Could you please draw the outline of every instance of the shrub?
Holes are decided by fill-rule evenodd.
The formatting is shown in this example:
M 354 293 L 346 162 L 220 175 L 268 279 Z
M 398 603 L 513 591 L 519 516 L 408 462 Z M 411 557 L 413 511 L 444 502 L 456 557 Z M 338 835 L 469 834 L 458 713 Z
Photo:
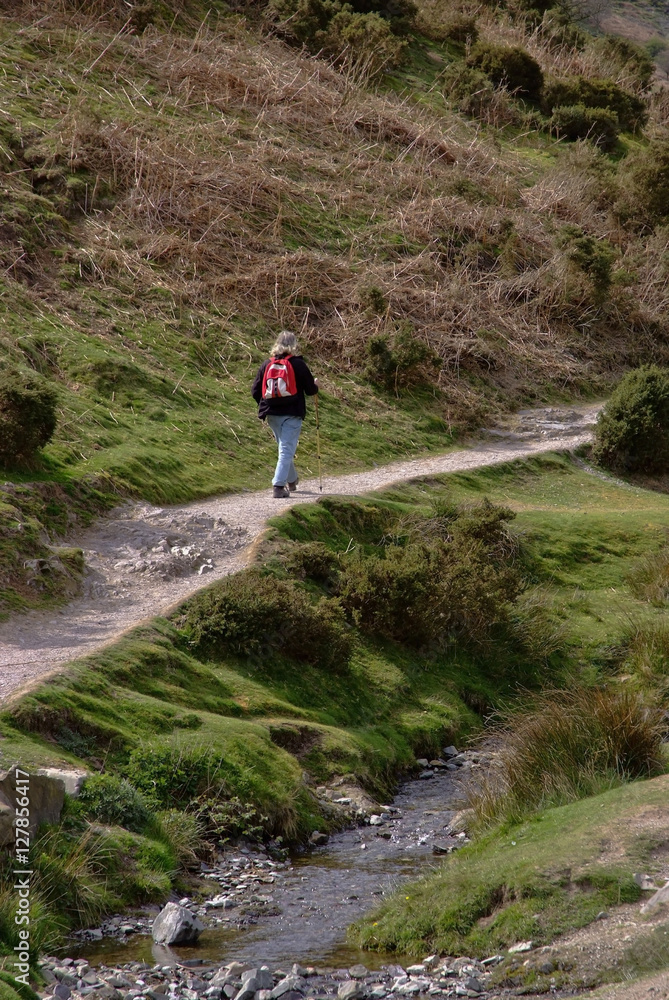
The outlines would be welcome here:
M 48 383 L 31 376 L 22 376 L 13 372 L 0 372 L 0 464 L 8 466 L 28 464 L 34 459 L 36 452 L 52 438 L 56 427 L 56 392 Z
M 408 326 L 403 326 L 396 331 L 391 340 L 386 334 L 380 334 L 370 338 L 367 345 L 368 361 L 366 373 L 370 380 L 381 384 L 397 394 L 400 390 L 424 384 L 430 384 L 436 381 L 437 373 L 441 366 L 441 360 L 426 342 L 417 338 Z
M 316 52 L 324 50 L 337 57 L 347 48 L 354 61 L 369 61 L 378 67 L 391 64 L 400 59 L 404 46 L 391 39 L 391 35 L 400 36 L 409 34 L 418 8 L 412 0 L 391 0 L 387 4 L 377 0 L 351 0 L 345 3 L 341 0 L 271 0 L 269 9 L 281 19 L 281 26 L 292 39 Z
M 368 14 L 374 13 L 388 21 L 393 32 L 398 35 L 408 35 L 413 28 L 418 9 L 417 3 L 412 0 L 348 0 L 355 13 Z
M 542 108 L 548 115 L 557 108 L 583 106 L 588 109 L 605 109 L 616 114 L 621 128 L 635 131 L 645 123 L 648 113 L 646 104 L 642 98 L 622 88 L 611 79 L 590 79 L 580 76 L 561 79 L 554 78 L 545 82 L 542 99 Z
M 516 820 L 534 810 L 595 794 L 612 783 L 660 774 L 664 768 L 662 745 L 663 730 L 660 710 L 647 708 L 636 694 L 605 689 L 578 688 L 571 691 L 546 691 L 523 708 L 513 710 L 503 717 L 497 728 L 495 766 L 490 776 L 484 779 L 471 799 L 480 821 L 490 823 L 504 818 Z
M 357 552 L 348 559 L 339 591 L 344 606 L 352 615 L 357 625 L 363 630 L 417 646 L 436 638 L 444 618 L 441 597 L 435 587 L 438 558 L 437 551 L 426 546 L 413 545 L 405 547 L 391 546 L 386 549 L 383 556 L 365 556 Z
M 203 798 L 199 805 L 198 822 L 205 828 L 208 835 L 213 837 L 216 842 L 225 842 L 232 838 L 244 837 L 256 841 L 262 841 L 271 828 L 270 818 L 259 812 L 254 805 L 242 802 L 237 796 L 225 800 L 217 796 Z
M 596 292 L 602 297 L 608 290 L 611 283 L 611 267 L 616 253 L 607 239 L 598 239 L 591 235 L 584 233 L 580 227 L 570 224 L 563 227 L 558 237 L 558 243 L 571 263 L 592 280 Z
M 145 745 L 138 747 L 130 754 L 125 770 L 129 780 L 148 801 L 165 809 L 173 808 L 176 803 L 189 803 L 201 792 L 222 779 L 225 762 L 202 745 L 191 745 L 187 747 Z
M 376 13 L 363 14 L 355 12 L 346 4 L 330 21 L 326 29 L 315 34 L 315 46 L 325 54 L 332 56 L 336 62 L 353 66 L 369 77 L 377 76 L 386 70 L 400 64 L 407 44 L 394 34 L 389 23 Z
M 454 104 L 460 112 L 497 128 L 507 125 L 526 125 L 535 129 L 535 124 L 529 124 L 525 112 L 505 87 L 493 85 L 492 81 L 482 72 L 466 65 L 462 60 L 450 65 L 442 76 L 444 96 Z M 464 176 L 450 186 L 453 193 L 460 193 L 456 188 L 465 186 L 468 190 L 462 196 L 471 200 L 470 192 L 478 191 L 477 200 L 491 201 L 491 196 Z
M 339 557 L 324 544 L 319 542 L 303 543 L 293 543 L 286 557 L 286 565 L 289 571 L 301 579 L 310 579 L 321 584 L 332 584 L 338 576 L 340 565 Z
M 619 133 L 619 123 L 617 114 L 607 109 L 591 108 L 581 104 L 567 106 L 559 106 L 555 108 L 549 122 L 549 129 L 559 138 L 565 138 L 569 140 L 587 139 L 603 149 L 609 151 L 615 147 Z
M 520 590 L 520 578 L 509 558 L 512 543 L 505 523 L 513 517 L 512 512 L 485 502 L 474 508 L 460 510 L 454 520 L 448 519 L 448 531 L 439 538 L 446 525 L 437 515 L 432 539 L 426 533 L 426 541 L 387 546 L 382 555 L 365 556 L 357 552 L 344 561 L 339 593 L 342 603 L 361 629 L 415 646 L 433 642 L 445 643 L 455 638 L 474 646 L 486 641 L 494 627 L 507 621 L 509 604 L 517 598 Z
M 342 10 L 343 4 L 338 0 L 272 0 L 271 9 L 282 19 L 282 25 L 292 38 L 296 41 L 317 50 L 318 46 L 316 40 L 318 34 L 326 30 L 333 17 Z
M 602 54 L 607 63 L 612 63 L 629 76 L 640 86 L 645 88 L 651 83 L 655 70 L 655 65 L 652 58 L 652 53 L 648 51 L 648 42 L 645 49 L 629 40 L 618 36 L 607 35 L 594 41 L 594 49 Z
M 468 65 L 481 70 L 497 85 L 505 85 L 508 89 L 533 100 L 540 100 L 543 84 L 543 73 L 539 64 L 527 51 L 520 47 L 500 45 L 491 43 L 478 43 L 466 61 Z
M 651 227 L 658 223 L 666 222 L 669 217 L 669 141 L 663 139 L 652 142 L 648 147 L 629 157 L 623 162 L 620 172 L 621 195 L 615 207 L 617 215 L 624 221 L 629 221 L 634 224 Z
M 622 472 L 661 473 L 669 472 L 669 371 L 655 366 L 644 366 L 626 374 L 614 391 L 599 416 L 596 428 L 593 453 L 596 460 L 606 467 Z
M 259 657 L 276 653 L 328 669 L 346 668 L 352 652 L 352 639 L 337 601 L 324 598 L 313 604 L 304 590 L 289 581 L 282 581 L 263 575 L 256 570 L 248 570 L 220 582 L 188 602 L 183 621 L 184 633 L 195 648 L 213 654 L 230 653 L 237 655 Z
M 89 776 L 83 785 L 79 801 L 89 816 L 103 823 L 122 826 L 132 831 L 140 833 L 144 830 L 150 818 L 148 806 L 141 794 L 128 781 L 111 774 L 102 774 Z
M 424 24 L 427 35 L 436 42 L 451 41 L 462 44 L 468 43 L 475 44 L 478 38 L 478 29 L 476 16 L 460 11 L 456 11 L 440 20 L 436 25 Z
M 482 72 L 458 60 L 447 67 L 442 76 L 442 83 L 444 95 L 456 104 L 460 111 L 474 117 L 481 117 L 481 113 L 490 102 L 494 94 L 494 88 L 489 78 Z

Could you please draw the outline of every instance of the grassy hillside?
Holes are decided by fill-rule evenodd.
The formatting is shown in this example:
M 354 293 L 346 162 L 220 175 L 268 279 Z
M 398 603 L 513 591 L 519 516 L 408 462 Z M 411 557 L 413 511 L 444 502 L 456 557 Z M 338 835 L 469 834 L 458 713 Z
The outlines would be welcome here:
M 667 596 L 651 604 L 633 582 L 635 571 L 666 555 L 669 498 L 592 476 L 564 457 L 551 457 L 410 484 L 358 501 L 322 501 L 278 517 L 258 569 L 209 588 L 168 621 L 157 620 L 22 698 L 0 716 L 0 762 L 73 763 L 106 775 L 85 805 L 71 805 L 61 827 L 47 832 L 35 851 L 35 866 L 47 876 L 35 887 L 68 894 L 67 919 L 75 924 L 133 899 L 164 898 L 186 843 L 206 851 L 205 841 L 244 832 L 302 840 L 314 829 L 338 824 L 318 787 L 343 774 L 382 800 L 417 754 L 433 754 L 443 740 L 460 742 L 478 731 L 490 710 L 538 685 L 593 685 L 626 690 L 666 706 Z M 449 607 L 465 606 L 465 630 L 456 619 L 428 634 L 440 592 L 439 563 L 426 576 L 420 553 L 433 560 L 444 524 L 448 529 L 446 546 L 462 547 L 478 578 L 481 563 L 507 565 L 510 553 L 524 590 L 503 600 L 486 598 L 482 623 L 476 590 L 459 588 L 449 590 Z M 440 897 L 434 896 L 435 908 L 423 907 L 420 925 L 392 917 L 404 904 L 392 904 L 382 941 L 419 951 L 428 945 Z M 588 923 L 595 904 L 586 886 L 563 907 L 560 883 L 546 906 L 557 908 L 541 932 L 547 940 L 560 929 Z M 520 932 L 535 911 L 529 902 L 479 939 L 481 950 Z M 483 497 L 517 514 L 499 535 Z M 48 906 L 42 926 L 46 942 L 67 924 L 61 907 L 57 921 Z M 626 775 L 607 771 L 592 775 L 590 790 L 619 785 Z M 598 883 L 597 910 L 602 909 L 619 874 Z M 282 605 L 280 636 L 271 630 L 277 613 L 271 595 Z M 87 893 L 76 890 L 83 857 Z M 492 595 L 501 577 L 485 577 L 487 593 Z M 392 936 L 398 927 L 411 928 L 411 940 Z M 628 886 L 631 862 L 618 865 Z M 555 850 L 570 853 L 570 843 L 556 843 Z M 381 940 L 364 930 L 369 946 Z M 472 943 L 463 930 L 462 949 Z
M 520 403 L 602 393 L 624 367 L 666 355 L 666 230 L 640 227 L 619 206 L 631 184 L 618 176 L 627 159 L 659 133 L 665 98 L 651 95 L 637 63 L 623 50 L 545 17 L 541 23 L 521 10 L 424 3 L 404 46 L 402 64 L 372 79 L 356 61 L 337 66 L 299 50 L 268 10 L 214 7 L 145 5 L 124 19 L 111 4 L 6 4 L 0 21 L 0 266 L 0 375 L 13 369 L 47 381 L 58 389 L 58 428 L 37 466 L 3 474 L 8 481 L 43 485 L 0 489 L 3 544 L 8 553 L 1 583 L 5 607 L 36 599 L 21 566 L 26 557 L 48 556 L 40 529 L 62 531 L 64 506 L 76 517 L 128 492 L 164 503 L 267 482 L 274 445 L 255 417 L 247 386 L 277 331 L 286 325 L 300 331 L 307 355 L 323 380 L 324 462 L 333 471 L 447 446 L 453 431 Z M 581 79 L 606 82 L 606 100 L 620 108 L 622 135 L 607 151 L 557 138 L 545 87 Z M 545 78 L 544 98 L 516 94 L 469 64 L 476 37 L 481 45 L 521 46 L 537 61 Z M 313 469 L 314 442 L 308 426 L 302 460 Z M 650 115 L 646 135 L 628 130 Z M 29 528 L 19 539 L 15 522 Z

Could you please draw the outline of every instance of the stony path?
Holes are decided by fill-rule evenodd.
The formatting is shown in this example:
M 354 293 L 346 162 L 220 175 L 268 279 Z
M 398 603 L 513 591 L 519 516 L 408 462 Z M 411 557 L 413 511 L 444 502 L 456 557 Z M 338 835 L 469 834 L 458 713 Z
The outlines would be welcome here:
M 73 660 L 98 650 L 144 620 L 164 612 L 198 590 L 203 585 L 238 570 L 246 563 L 252 543 L 260 536 L 268 518 L 291 505 L 312 502 L 320 497 L 318 480 L 308 480 L 290 500 L 276 501 L 268 491 L 210 498 L 177 507 L 158 508 L 145 503 L 126 504 L 68 543 L 83 548 L 88 569 L 83 594 L 58 611 L 33 611 L 0 624 L 0 703 Z M 508 426 L 496 428 L 474 447 L 423 459 L 403 461 L 353 475 L 324 478 L 322 495 L 360 495 L 392 484 L 437 474 L 475 469 L 554 450 L 570 450 L 588 441 L 599 407 L 594 405 L 569 409 L 547 409 L 521 412 L 509 420 Z

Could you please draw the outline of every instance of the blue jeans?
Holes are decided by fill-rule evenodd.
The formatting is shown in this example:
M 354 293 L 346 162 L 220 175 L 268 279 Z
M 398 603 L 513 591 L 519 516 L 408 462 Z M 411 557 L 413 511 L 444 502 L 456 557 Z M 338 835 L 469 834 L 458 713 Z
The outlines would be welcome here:
M 285 486 L 288 482 L 292 483 L 297 481 L 298 475 L 293 461 L 298 445 L 302 424 L 302 418 L 295 416 L 286 416 L 268 415 L 266 420 L 278 444 L 278 460 L 273 480 L 273 486 Z

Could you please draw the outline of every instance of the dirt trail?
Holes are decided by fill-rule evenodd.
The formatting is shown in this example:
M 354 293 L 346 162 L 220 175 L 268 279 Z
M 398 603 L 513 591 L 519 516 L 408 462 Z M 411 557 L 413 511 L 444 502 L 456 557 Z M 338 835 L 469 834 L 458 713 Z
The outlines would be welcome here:
M 314 502 L 320 496 L 317 479 L 301 483 L 298 492 L 286 501 L 273 500 L 269 490 L 211 498 L 176 507 L 159 508 L 146 503 L 126 503 L 69 542 L 84 549 L 87 571 L 82 595 L 57 611 L 33 611 L 0 624 L 0 702 L 72 660 L 100 649 L 140 622 L 161 613 L 213 581 L 240 569 L 246 562 L 251 544 L 262 532 L 268 518 L 295 504 Z M 553 450 L 570 450 L 589 440 L 599 406 L 522 411 L 491 431 L 476 446 L 428 458 L 399 462 L 353 475 L 323 478 L 323 495 L 359 495 L 393 484 L 435 474 L 480 468 Z

